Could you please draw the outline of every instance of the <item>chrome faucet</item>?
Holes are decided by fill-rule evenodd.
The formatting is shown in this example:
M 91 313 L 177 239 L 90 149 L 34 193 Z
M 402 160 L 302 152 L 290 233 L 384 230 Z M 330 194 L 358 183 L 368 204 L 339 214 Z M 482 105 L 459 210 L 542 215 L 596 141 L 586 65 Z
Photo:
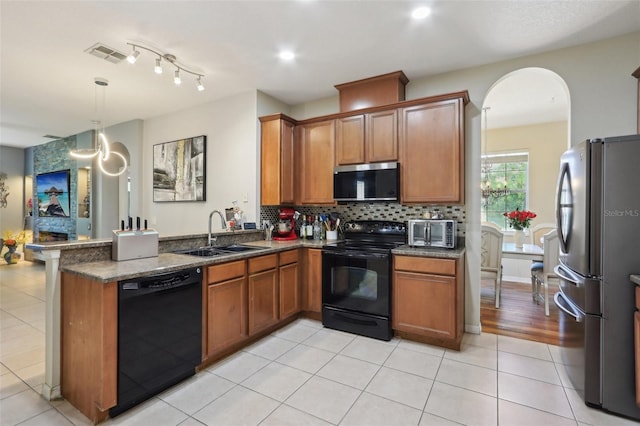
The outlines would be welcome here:
M 221 225 L 223 230 L 225 230 L 227 226 L 224 217 L 220 211 L 218 210 L 214 210 L 210 213 L 209 217 L 208 226 L 208 246 L 212 246 L 212 241 L 216 241 L 216 238 L 212 238 L 212 216 L 216 213 L 218 214 L 221 220 Z

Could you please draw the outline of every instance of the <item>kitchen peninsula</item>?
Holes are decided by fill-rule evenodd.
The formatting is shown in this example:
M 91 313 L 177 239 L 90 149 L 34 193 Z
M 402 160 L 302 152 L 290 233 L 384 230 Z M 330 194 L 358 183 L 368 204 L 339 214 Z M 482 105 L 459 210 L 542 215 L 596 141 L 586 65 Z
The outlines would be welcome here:
M 102 421 L 116 401 L 117 282 L 131 278 L 166 273 L 194 267 L 203 267 L 203 323 L 202 368 L 287 324 L 301 314 L 319 319 L 321 275 L 320 266 L 322 241 L 298 240 L 283 242 L 256 240 L 263 235 L 258 231 L 220 232 L 216 245 L 238 243 L 256 248 L 248 252 L 227 254 L 208 258 L 171 253 L 178 250 L 202 246 L 207 235 L 160 237 L 158 257 L 117 262 L 110 260 L 111 240 L 33 244 L 28 246 L 47 262 L 47 348 L 46 385 L 50 393 L 44 397 L 53 398 L 62 396 L 94 422 Z M 404 256 L 426 256 L 464 260 L 464 248 L 453 250 L 417 250 L 402 246 L 397 253 Z M 70 320 L 65 305 L 83 306 L 72 315 L 82 312 L 87 318 Z M 215 325 L 225 321 L 248 322 L 238 333 L 232 334 L 236 327 Z M 237 309 L 227 306 L 211 309 L 212 303 L 231 304 L 243 300 Z M 214 322 L 209 322 L 208 317 L 218 315 Z M 73 339 L 73 345 L 64 346 L 69 339 Z M 73 350 L 74 355 L 70 357 L 64 352 Z M 73 368 L 66 363 L 73 361 Z

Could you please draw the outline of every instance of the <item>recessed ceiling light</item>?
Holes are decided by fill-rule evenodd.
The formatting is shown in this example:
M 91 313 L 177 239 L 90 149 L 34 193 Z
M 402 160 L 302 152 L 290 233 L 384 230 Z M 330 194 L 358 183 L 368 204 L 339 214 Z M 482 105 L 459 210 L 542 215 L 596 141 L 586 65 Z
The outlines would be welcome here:
M 431 11 L 429 7 L 423 6 L 425 7 L 419 7 L 413 10 L 412 14 L 412 18 L 417 19 L 423 19 L 430 15 Z
M 291 51 L 281 51 L 279 54 L 279 58 L 286 61 L 290 61 L 294 59 L 295 58 L 295 54 Z

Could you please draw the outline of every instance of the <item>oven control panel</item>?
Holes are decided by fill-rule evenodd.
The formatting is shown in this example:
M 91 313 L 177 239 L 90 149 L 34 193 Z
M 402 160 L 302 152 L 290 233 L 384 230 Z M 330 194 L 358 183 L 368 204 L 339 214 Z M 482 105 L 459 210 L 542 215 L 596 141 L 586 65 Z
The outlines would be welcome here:
M 345 223 L 344 231 L 346 234 L 351 233 L 375 234 L 390 235 L 406 235 L 406 228 L 405 223 L 401 222 L 387 221 L 354 221 Z

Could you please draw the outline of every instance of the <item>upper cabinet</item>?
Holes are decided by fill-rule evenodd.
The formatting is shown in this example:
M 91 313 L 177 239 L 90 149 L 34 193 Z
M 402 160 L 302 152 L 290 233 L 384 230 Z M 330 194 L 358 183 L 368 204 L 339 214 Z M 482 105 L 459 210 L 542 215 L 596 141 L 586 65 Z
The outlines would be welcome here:
M 261 205 L 293 204 L 295 194 L 294 181 L 294 120 L 282 114 L 278 114 L 260 118 L 261 124 Z
M 335 149 L 335 120 L 327 120 L 319 122 L 304 124 L 297 128 L 297 143 L 296 148 L 300 152 L 296 155 L 297 161 L 297 168 L 298 194 L 295 204 L 310 204 L 314 205 L 329 204 L 334 204 L 333 191 L 333 180 Z
M 333 195 L 333 175 L 335 166 L 382 162 L 400 162 L 400 203 L 405 204 L 464 204 L 464 171 L 465 161 L 464 144 L 464 109 L 469 100 L 468 92 L 464 91 L 404 101 L 404 86 L 408 80 L 401 71 L 337 86 L 341 92 L 341 113 L 296 121 L 282 114 L 261 117 L 261 205 L 293 204 L 298 205 L 317 205 L 336 204 Z
M 383 111 L 340 118 L 336 119 L 336 165 L 342 165 L 392 161 L 397 161 L 398 157 L 397 142 L 397 109 Z
M 401 203 L 441 203 L 464 204 L 464 105 L 469 98 L 465 91 L 434 100 L 400 108 L 399 148 L 401 177 Z

